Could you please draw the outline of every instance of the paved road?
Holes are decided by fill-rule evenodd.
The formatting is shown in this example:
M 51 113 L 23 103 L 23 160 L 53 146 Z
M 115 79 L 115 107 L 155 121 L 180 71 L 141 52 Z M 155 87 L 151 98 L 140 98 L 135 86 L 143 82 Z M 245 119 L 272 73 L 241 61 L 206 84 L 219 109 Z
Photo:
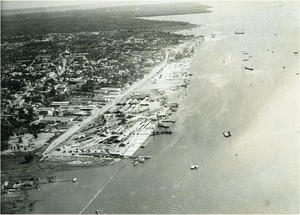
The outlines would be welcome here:
M 147 81 L 151 78 L 158 74 L 167 64 L 167 62 L 169 55 L 169 51 L 166 51 L 166 56 L 164 61 L 159 65 L 154 68 L 153 69 L 148 75 L 141 80 L 141 81 L 137 82 L 131 86 L 124 92 L 118 96 L 112 101 L 103 107 L 101 109 L 97 107 L 93 110 L 91 115 L 83 120 L 80 124 L 76 124 L 74 125 L 52 142 L 48 147 L 43 153 L 43 157 L 47 155 L 51 152 L 58 146 L 64 142 L 68 139 L 74 134 L 92 122 L 99 116 L 104 113 L 119 102 L 122 99 L 127 96 L 131 93 L 136 89 L 141 86 Z M 177 49 L 183 46 L 184 44 L 180 46 Z

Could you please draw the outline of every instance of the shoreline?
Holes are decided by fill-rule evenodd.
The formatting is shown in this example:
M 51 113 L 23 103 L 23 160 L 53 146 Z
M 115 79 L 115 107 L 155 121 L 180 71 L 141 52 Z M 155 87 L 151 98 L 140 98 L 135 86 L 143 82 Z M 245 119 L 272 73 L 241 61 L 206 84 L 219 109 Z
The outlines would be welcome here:
M 108 160 L 99 159 L 98 161 L 96 157 L 94 162 L 85 163 L 83 160 L 82 164 L 77 163 L 70 164 L 74 161 L 79 160 L 76 158 L 70 159 L 70 161 L 56 159 L 48 161 L 47 160 L 39 159 L 36 157 L 33 165 L 43 166 L 43 169 L 33 170 L 33 172 L 38 171 L 32 175 L 38 174 L 42 177 L 50 174 L 54 174 L 62 172 L 67 172 L 75 170 L 91 169 L 106 166 L 108 166 L 120 161 L 125 160 L 130 158 L 112 159 L 106 159 Z M 18 211 L 20 213 L 28 213 L 32 212 L 34 206 L 39 200 L 30 199 L 32 198 L 28 194 L 29 190 L 19 190 L 20 194 L 24 193 L 25 195 L 23 203 L 17 207 L 24 208 Z M 4 155 L 5 159 L 10 159 L 16 156 L 19 157 L 23 157 L 24 152 L 14 152 L 13 154 L 7 153 Z M 34 150 L 24 153 L 41 153 L 41 148 L 49 147 L 50 143 Z M 142 145 L 142 144 L 149 139 L 147 138 L 135 149 L 133 154 L 135 154 L 139 149 Z M 157 65 L 150 69 L 152 70 L 156 70 L 162 66 Z M 186 29 L 184 28 L 180 28 L 179 30 Z M 79 129 L 84 131 L 84 128 Z M 179 92 L 183 90 L 182 88 Z M 182 44 L 178 45 L 181 46 Z
M 172 108 L 167 106 L 169 106 L 170 101 L 164 99 L 164 94 L 171 90 L 180 91 L 183 87 L 188 85 L 188 80 L 189 60 L 186 59 L 192 59 L 193 52 L 193 48 L 199 45 L 203 40 L 203 38 L 192 37 L 193 38 L 178 45 L 170 47 L 165 49 L 166 53 L 165 60 L 151 68 L 151 72 L 142 79 L 134 83 L 129 87 L 123 91 L 113 100 L 102 108 L 95 112 L 83 123 L 79 127 L 75 125 L 52 142 L 43 153 L 43 159 L 62 159 L 69 156 L 58 151 L 54 151 L 58 146 L 63 148 L 66 151 L 75 147 L 76 147 L 76 153 L 80 148 L 77 143 L 71 143 L 76 141 L 76 137 L 74 141 L 74 135 L 79 135 L 86 136 L 85 131 L 92 124 L 96 127 L 100 125 L 93 123 L 98 119 L 100 115 L 106 116 L 107 112 L 112 108 L 118 108 L 117 103 L 124 99 L 129 100 L 130 97 L 138 95 L 147 95 L 143 102 L 150 100 L 146 105 L 149 106 L 147 115 L 140 115 L 135 112 L 137 117 L 144 118 L 144 122 L 134 125 L 129 125 L 127 129 L 124 133 L 128 133 L 123 141 L 123 142 L 127 142 L 125 147 L 111 150 L 110 154 L 118 155 L 122 157 L 132 156 L 135 152 L 148 138 L 156 128 L 156 124 L 153 111 L 151 111 L 151 107 L 153 100 L 159 102 L 164 102 L 166 111 L 160 110 L 163 106 L 159 104 L 159 112 L 169 112 Z M 182 50 L 186 50 L 188 57 L 182 57 L 178 59 L 174 59 L 174 56 L 170 57 L 168 56 L 183 52 Z M 135 141 L 133 137 L 140 132 L 140 136 Z M 160 86 L 165 83 L 168 86 L 160 90 Z M 78 157 L 84 160 L 84 156 L 79 156 L 76 154 L 74 158 Z M 162 118 L 166 118 L 170 117 L 164 114 Z M 92 143 L 88 145 L 94 146 L 94 142 L 92 138 Z M 157 85 L 152 86 L 153 82 L 157 83 Z M 138 132 L 134 135 L 131 132 Z M 169 77 L 164 77 L 165 73 Z M 159 93 L 153 93 L 154 90 Z M 136 131 L 131 129 L 139 129 Z
M 133 170 L 128 174 L 123 173 L 114 184 L 119 196 L 112 195 L 107 197 L 111 202 L 127 197 L 129 203 L 137 201 L 137 193 L 141 203 L 129 209 L 120 202 L 120 206 L 106 206 L 107 201 L 104 197 L 91 205 L 90 211 L 100 207 L 101 212 L 111 213 L 122 210 L 125 214 L 132 211 L 138 212 L 174 213 L 174 210 L 192 212 L 198 209 L 203 213 L 234 213 L 238 211 L 245 213 L 262 212 L 266 213 L 283 212 L 289 213 L 297 208 L 295 201 L 299 193 L 294 189 L 299 181 L 299 171 L 293 168 L 299 166 L 299 147 L 297 138 L 299 133 L 299 122 L 295 115 L 299 108 L 299 101 L 291 100 L 299 95 L 299 78 L 296 73 L 298 68 L 289 65 L 299 61 L 289 58 L 289 62 L 279 61 L 278 65 L 268 65 L 277 56 L 268 58 L 267 68 L 257 69 L 258 73 L 245 71 L 236 66 L 241 64 L 243 55 L 241 50 L 232 50 L 228 44 L 223 45 L 211 39 L 197 50 L 200 54 L 196 59 L 214 59 L 215 65 L 194 62 L 188 67 L 193 67 L 192 71 L 200 73 L 192 75 L 191 82 L 192 89 L 188 86 L 189 92 L 187 96 L 181 89 L 186 105 L 180 105 L 178 111 L 173 115 L 186 114 L 174 126 L 175 134 L 169 138 L 162 136 L 157 139 L 151 139 L 158 145 L 145 148 L 157 156 L 151 166 L 146 163 L 144 172 L 139 166 L 134 168 L 130 165 L 126 165 L 127 169 Z M 253 52 L 255 66 L 261 66 L 260 59 L 266 58 L 264 47 L 254 52 L 251 47 L 241 47 Z M 146 198 L 154 202 L 160 200 L 163 205 L 160 209 L 156 211 L 157 205 L 153 204 L 151 208 L 143 208 L 139 207 Z M 194 172 L 189 171 L 189 165 L 195 162 L 201 163 L 199 170 Z M 151 184 L 148 176 L 154 173 L 158 175 L 150 179 L 158 180 L 161 185 Z M 231 129 L 232 137 L 225 139 L 222 134 L 225 129 Z M 125 159 L 112 163 L 112 170 L 120 165 Z M 151 151 L 151 147 L 155 148 L 163 145 L 161 152 Z M 189 199 L 188 207 L 179 204 L 184 199 Z M 252 35 L 247 38 L 236 38 L 241 43 L 247 39 L 254 39 Z M 166 97 L 174 97 L 178 100 L 178 95 L 167 94 Z M 282 68 L 283 64 L 288 71 L 280 71 L 277 67 Z M 282 52 L 275 48 L 276 52 L 284 56 L 284 47 Z M 271 44 L 276 40 L 272 41 L 273 35 L 267 37 Z M 147 195 L 148 190 L 153 190 L 153 196 Z M 194 102 L 194 108 L 188 106 L 189 102 Z M 99 187 L 103 185 L 93 182 L 92 185 Z M 129 184 L 124 181 L 129 178 L 133 180 Z M 164 205 L 171 202 L 174 207 L 169 207 Z M 146 186 L 142 188 L 143 184 L 138 181 L 146 181 Z M 187 196 L 179 195 L 186 190 Z M 259 196 L 255 193 L 254 186 L 259 192 Z M 167 140 L 169 144 L 162 144 L 163 140 Z M 216 55 L 214 50 L 218 50 L 219 59 Z M 88 168 L 79 168 L 75 170 L 81 171 Z M 92 182 L 78 184 L 85 186 Z M 257 39 L 255 45 L 261 47 Z M 127 185 L 125 190 L 117 190 Z M 170 192 L 173 196 L 163 195 Z M 179 135 L 186 131 L 186 136 Z M 197 124 L 188 123 L 194 120 Z M 174 154 L 168 158 L 166 154 Z M 98 175 L 93 175 L 99 181 Z M 174 166 L 167 163 L 174 162 Z M 105 205 L 96 205 L 100 202 Z M 244 36 L 251 34 L 247 32 Z

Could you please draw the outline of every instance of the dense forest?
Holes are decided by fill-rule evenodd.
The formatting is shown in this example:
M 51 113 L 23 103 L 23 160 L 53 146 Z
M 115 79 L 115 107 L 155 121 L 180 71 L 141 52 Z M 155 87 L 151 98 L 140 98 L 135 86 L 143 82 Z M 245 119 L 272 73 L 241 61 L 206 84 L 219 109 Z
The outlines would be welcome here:
M 29 35 L 40 35 L 50 33 L 69 33 L 93 31 L 120 30 L 121 29 L 154 29 L 159 30 L 176 28 L 185 28 L 192 27 L 190 23 L 180 22 L 154 21 L 139 19 L 135 17 L 168 15 L 198 13 L 202 13 L 211 12 L 206 9 L 210 7 L 192 3 L 186 4 L 168 4 L 137 6 L 128 6 L 80 10 L 43 13 L 38 13 L 15 15 L 2 15 L 1 20 L 2 42 L 5 42 L 7 38 L 12 36 Z

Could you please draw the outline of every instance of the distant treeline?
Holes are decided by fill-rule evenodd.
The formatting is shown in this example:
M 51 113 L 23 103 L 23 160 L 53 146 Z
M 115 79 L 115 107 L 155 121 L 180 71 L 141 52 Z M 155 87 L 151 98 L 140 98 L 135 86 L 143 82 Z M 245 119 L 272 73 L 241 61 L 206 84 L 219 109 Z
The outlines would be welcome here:
M 134 17 L 170 15 L 197 13 L 202 13 L 211 12 L 207 10 L 208 6 L 191 3 L 189 4 L 170 4 L 138 6 L 130 6 L 90 9 L 59 12 L 38 13 L 15 15 L 10 15 L 2 16 L 1 22 L 2 38 L 5 42 L 6 37 L 25 35 L 38 35 L 50 33 L 66 33 L 87 32 L 113 30 L 130 29 L 160 29 L 177 28 L 192 27 L 190 23 L 182 22 L 154 21 L 150 20 L 137 19 Z
M 206 10 L 211 7 L 209 6 L 202 5 L 195 3 L 185 3 L 183 4 L 167 4 L 151 5 L 147 5 L 140 7 L 134 11 L 134 15 L 137 17 L 158 16 L 174 15 L 187 14 L 204 13 L 208 13 L 212 11 Z

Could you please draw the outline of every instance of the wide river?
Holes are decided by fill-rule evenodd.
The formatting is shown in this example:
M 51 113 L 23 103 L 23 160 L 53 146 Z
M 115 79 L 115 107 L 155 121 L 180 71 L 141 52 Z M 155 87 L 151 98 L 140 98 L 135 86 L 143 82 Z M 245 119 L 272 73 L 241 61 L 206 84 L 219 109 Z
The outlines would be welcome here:
M 198 47 L 192 60 L 190 70 L 192 74 L 188 92 L 177 112 L 178 119 L 173 129 L 174 134 L 151 137 L 149 144 L 137 153 L 153 156 L 143 164 L 133 166 L 129 161 L 124 166 L 83 212 L 94 214 L 97 209 L 101 213 L 262 213 L 299 213 L 299 134 L 300 130 L 299 117 L 299 56 L 293 52 L 299 52 L 299 34 L 298 3 L 286 2 L 282 4 L 275 2 L 236 2 L 206 3 L 213 6 L 212 13 L 158 17 L 150 18 L 155 20 L 185 21 L 202 25 L 196 29 L 180 32 L 205 36 L 205 42 Z M 68 213 L 79 214 L 97 193 L 127 160 L 123 160 L 104 167 L 91 168 L 55 173 L 58 179 L 78 178 L 76 183 L 57 183 L 42 185 L 39 190 L 29 191 L 29 197 L 38 201 L 34 204 L 33 213 L 43 214 L 48 213 Z M 232 134 L 231 138 L 225 138 L 222 133 L 226 130 L 230 130 Z M 199 164 L 199 169 L 194 171 L 190 170 L 190 164 Z M 235 34 L 234 31 L 244 31 L 246 34 Z M 244 66 L 251 67 L 253 71 L 245 70 Z M 216 34 L 213 39 L 210 34 Z

